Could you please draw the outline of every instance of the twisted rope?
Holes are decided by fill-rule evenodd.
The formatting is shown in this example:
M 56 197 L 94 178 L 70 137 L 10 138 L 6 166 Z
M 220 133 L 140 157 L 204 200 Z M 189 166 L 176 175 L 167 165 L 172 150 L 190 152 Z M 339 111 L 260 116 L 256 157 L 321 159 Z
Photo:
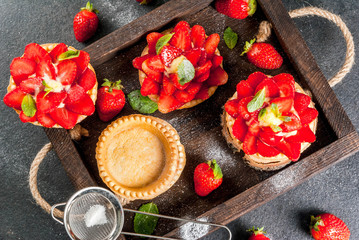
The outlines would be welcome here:
M 353 38 L 351 33 L 342 19 L 338 16 L 328 11 L 315 7 L 303 7 L 305 8 L 296 9 L 289 12 L 290 17 L 294 18 L 313 15 L 325 18 L 329 20 L 338 26 L 342 32 L 345 40 L 347 49 L 346 48 L 346 53 L 345 62 L 337 73 L 329 80 L 329 84 L 332 88 L 337 84 L 343 80 L 347 73 L 349 73 L 354 63 L 355 55 L 355 50 Z M 264 21 L 260 23 L 258 32 L 256 37 L 258 42 L 263 42 L 267 40 L 271 33 L 271 25 L 268 21 Z

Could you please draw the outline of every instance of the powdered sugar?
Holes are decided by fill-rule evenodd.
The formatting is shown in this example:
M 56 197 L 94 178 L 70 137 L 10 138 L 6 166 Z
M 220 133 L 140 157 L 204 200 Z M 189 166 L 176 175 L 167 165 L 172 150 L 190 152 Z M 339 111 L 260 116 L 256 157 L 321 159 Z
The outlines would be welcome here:
M 208 233 L 209 231 L 210 226 L 209 225 L 199 224 L 189 222 L 185 224 L 180 227 L 180 237 L 183 239 L 188 239 L 186 240 L 192 239 L 190 240 L 198 239 L 202 237 Z M 208 217 L 203 217 L 196 220 L 206 222 L 208 221 Z
M 90 207 L 90 208 L 86 213 L 84 217 L 85 222 L 87 227 L 93 227 L 93 226 L 106 224 L 108 221 L 106 215 L 106 211 L 104 206 L 102 205 L 94 205 Z

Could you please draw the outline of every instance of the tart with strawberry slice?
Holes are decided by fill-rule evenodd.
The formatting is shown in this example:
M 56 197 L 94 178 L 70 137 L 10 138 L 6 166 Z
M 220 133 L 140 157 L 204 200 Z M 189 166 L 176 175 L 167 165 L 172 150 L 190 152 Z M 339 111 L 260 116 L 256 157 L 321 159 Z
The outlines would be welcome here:
M 158 103 L 158 108 L 160 112 L 167 113 L 177 109 L 190 108 L 204 101 L 213 95 L 218 86 L 225 84 L 228 79 L 228 75 L 223 69 L 222 63 L 223 59 L 217 48 L 220 38 L 217 33 L 207 36 L 203 27 L 199 25 L 195 25 L 191 28 L 187 22 L 181 21 L 172 29 L 167 30 L 161 33 L 155 32 L 148 34 L 146 38 L 148 45 L 143 51 L 141 55 L 133 60 L 133 66 L 139 70 L 139 79 L 141 86 L 141 94 Z
M 245 154 L 245 159 L 249 165 L 257 169 L 266 170 L 273 170 L 281 168 L 293 161 L 297 161 L 300 157 L 300 154 L 306 149 L 316 140 L 315 131 L 316 133 L 318 112 L 315 108 L 310 96 L 295 82 L 292 75 L 284 73 L 271 77 L 260 72 L 256 72 L 248 76 L 248 80 L 243 80 L 239 82 L 236 88 L 236 92 L 226 103 L 224 113 L 222 119 L 223 133 L 227 141 L 233 145 L 238 151 L 242 150 Z
M 21 121 L 49 128 L 60 128 L 71 129 L 88 116 L 93 114 L 95 110 L 94 104 L 97 97 L 97 81 L 94 69 L 89 62 L 90 60 L 89 54 L 83 51 L 79 51 L 62 43 L 46 44 L 40 45 L 36 43 L 30 43 L 25 48 L 23 56 L 14 58 L 10 65 L 10 70 L 11 76 L 6 95 L 3 100 L 6 105 L 14 109 L 19 115 Z

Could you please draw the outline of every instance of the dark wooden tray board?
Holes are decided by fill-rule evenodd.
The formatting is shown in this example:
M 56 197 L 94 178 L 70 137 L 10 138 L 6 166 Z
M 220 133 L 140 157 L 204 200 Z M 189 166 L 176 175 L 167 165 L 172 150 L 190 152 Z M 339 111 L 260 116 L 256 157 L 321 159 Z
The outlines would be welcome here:
M 132 66 L 132 59 L 140 54 L 146 43 L 144 35 L 152 31 L 161 31 L 173 26 L 180 20 L 187 20 L 191 25 L 198 24 L 203 25 L 208 34 L 217 32 L 222 36 L 219 49 L 224 57 L 224 67 L 229 75 L 229 82 L 224 86 L 219 87 L 215 94 L 208 100 L 194 108 L 171 112 L 165 115 L 157 112 L 152 115 L 170 122 L 178 131 L 186 150 L 187 163 L 183 173 L 179 180 L 170 190 L 153 200 L 158 206 L 162 214 L 191 218 L 205 217 L 208 221 L 225 224 L 280 195 L 355 152 L 359 150 L 359 138 L 353 126 L 319 68 L 306 44 L 280 0 L 258 0 L 260 6 L 254 17 L 243 20 L 232 19 L 216 12 L 210 0 L 199 1 L 193 0 L 172 0 L 144 16 L 102 38 L 84 49 L 89 53 L 99 81 L 106 77 L 113 80 L 122 79 L 126 94 L 140 88 L 137 71 Z M 283 72 L 291 73 L 302 86 L 311 91 L 319 113 L 319 121 L 316 142 L 302 154 L 301 160 L 279 171 L 269 172 L 256 171 L 245 164 L 242 159 L 243 154 L 234 153 L 221 134 L 220 119 L 224 103 L 234 93 L 236 84 L 254 71 L 262 71 L 267 74 L 274 75 Z M 81 125 L 90 131 L 90 136 L 74 144 L 66 130 L 62 129 L 44 129 L 47 134 L 65 169 L 77 189 L 86 187 L 96 185 L 104 186 L 98 174 L 95 156 L 96 142 L 101 132 L 109 124 L 101 122 L 96 114 L 83 121 Z M 256 34 L 260 22 L 267 19 L 273 24 L 275 32 L 268 41 L 284 56 L 284 64 L 280 69 L 271 71 L 258 69 L 248 62 L 245 57 L 240 57 L 241 48 L 246 40 L 250 39 Z M 213 158 L 218 161 L 224 172 L 224 183 L 212 194 L 204 198 L 199 197 L 194 193 L 192 176 L 195 166 L 199 163 Z M 180 236 L 180 223 L 161 220 L 156 230 L 156 235 Z M 228 25 L 239 34 L 239 41 L 235 49 L 230 50 L 224 45 L 223 32 Z M 124 230 L 132 232 L 132 216 L 127 214 Z M 127 103 L 119 117 L 135 113 Z M 125 207 L 138 208 L 144 201 L 134 201 Z

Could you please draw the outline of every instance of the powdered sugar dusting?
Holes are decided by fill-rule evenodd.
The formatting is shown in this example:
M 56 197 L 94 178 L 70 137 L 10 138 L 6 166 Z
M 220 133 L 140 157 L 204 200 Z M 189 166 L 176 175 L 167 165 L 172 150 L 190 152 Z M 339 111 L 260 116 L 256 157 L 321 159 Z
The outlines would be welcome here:
M 94 205 L 90 207 L 90 208 L 86 213 L 84 217 L 85 222 L 87 227 L 93 227 L 93 226 L 106 224 L 108 221 L 106 215 L 106 211 L 104 206 L 100 205 Z
M 296 173 L 290 168 L 286 170 L 285 174 L 281 173 L 279 173 L 275 175 L 270 178 L 270 190 L 274 192 L 278 192 L 278 193 L 283 191 L 289 187 L 293 185 L 293 181 L 295 180 L 296 175 L 298 175 L 298 173 Z
M 103 0 L 105 1 L 102 1 L 103 8 L 106 8 L 106 11 L 108 11 L 108 16 L 112 16 L 111 21 L 119 25 L 124 25 L 134 20 L 140 16 L 138 9 L 135 9 L 136 5 L 132 5 L 128 4 L 128 5 L 121 3 L 121 1 L 116 1 L 112 3 L 108 0 Z
M 180 227 L 180 237 L 183 239 L 191 240 L 198 239 L 202 237 L 208 233 L 209 231 L 210 226 L 209 225 L 199 224 L 189 222 L 185 224 Z M 196 220 L 206 222 L 208 221 L 208 217 L 203 217 L 198 219 Z

